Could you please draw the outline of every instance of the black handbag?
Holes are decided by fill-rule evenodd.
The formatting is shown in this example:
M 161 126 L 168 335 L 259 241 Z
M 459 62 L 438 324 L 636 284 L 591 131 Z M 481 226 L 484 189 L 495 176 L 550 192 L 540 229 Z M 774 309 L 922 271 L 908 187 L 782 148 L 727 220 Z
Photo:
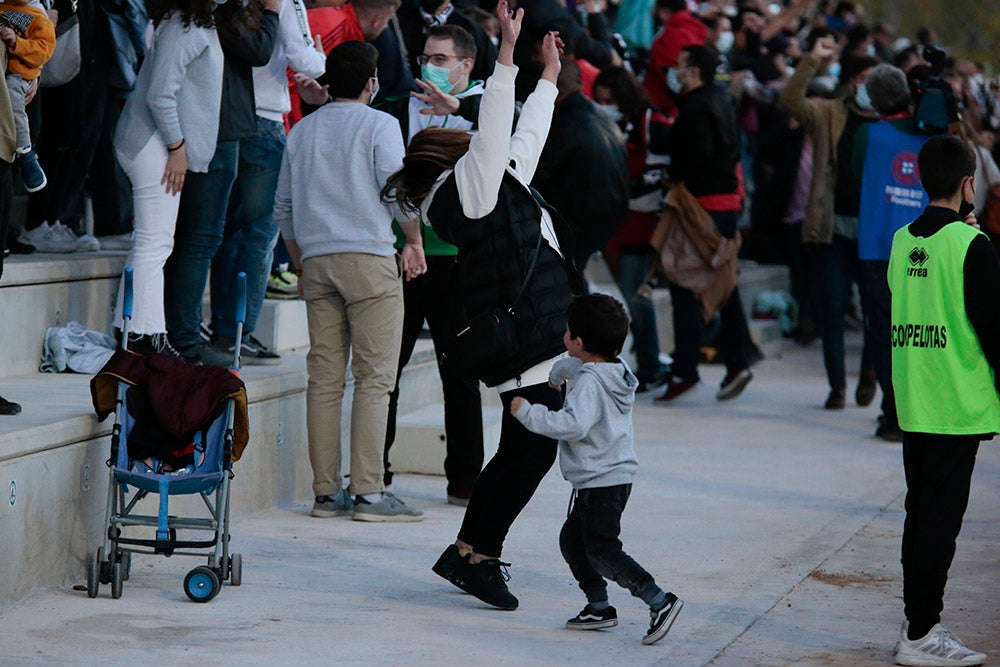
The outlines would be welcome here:
M 494 308 L 470 319 L 465 327 L 457 334 L 452 346 L 451 355 L 470 377 L 481 377 L 515 354 L 519 349 L 514 322 L 514 310 L 523 294 L 536 266 L 542 242 L 541 229 L 531 263 L 517 295 L 508 308 Z

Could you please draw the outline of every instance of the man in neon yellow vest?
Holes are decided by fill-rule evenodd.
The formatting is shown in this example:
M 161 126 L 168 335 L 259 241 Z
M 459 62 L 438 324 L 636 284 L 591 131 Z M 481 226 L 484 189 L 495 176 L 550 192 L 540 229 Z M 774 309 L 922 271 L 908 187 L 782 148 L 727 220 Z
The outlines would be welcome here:
M 971 478 L 980 441 L 1000 432 L 1000 403 L 994 373 L 1000 361 L 1000 266 L 985 234 L 979 232 L 971 214 L 975 185 L 976 158 L 971 148 L 955 136 L 938 136 L 926 141 L 919 154 L 917 167 L 930 201 L 922 216 L 894 234 L 887 277 L 892 294 L 892 377 L 903 440 L 903 459 L 907 489 L 902 547 L 905 617 L 895 656 L 896 664 L 942 666 L 984 664 L 987 655 L 967 649 L 958 638 L 940 624 L 945 584 L 969 496 Z

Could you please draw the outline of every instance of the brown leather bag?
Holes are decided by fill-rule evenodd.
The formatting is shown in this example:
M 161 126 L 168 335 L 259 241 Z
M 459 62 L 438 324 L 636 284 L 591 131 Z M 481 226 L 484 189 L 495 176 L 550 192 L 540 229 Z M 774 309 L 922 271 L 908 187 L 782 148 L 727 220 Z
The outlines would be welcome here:
M 665 274 L 670 281 L 691 291 L 700 303 L 702 314 L 707 323 L 727 302 L 736 284 L 737 276 L 737 256 L 741 242 L 739 233 L 732 240 L 722 236 L 710 215 L 682 183 L 676 183 L 671 187 L 658 223 L 650 242 L 657 251 Z

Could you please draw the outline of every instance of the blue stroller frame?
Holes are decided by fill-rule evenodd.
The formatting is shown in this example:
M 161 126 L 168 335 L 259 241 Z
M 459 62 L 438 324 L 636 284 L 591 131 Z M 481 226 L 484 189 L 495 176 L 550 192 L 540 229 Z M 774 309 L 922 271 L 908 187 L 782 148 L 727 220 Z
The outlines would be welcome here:
M 187 549 L 210 549 L 206 565 L 194 567 L 184 579 L 184 591 L 193 602 L 208 602 L 220 592 L 222 582 L 228 580 L 234 586 L 240 586 L 242 578 L 242 559 L 239 553 L 229 554 L 230 484 L 232 477 L 233 427 L 235 415 L 235 399 L 227 399 L 225 410 L 208 426 L 194 434 L 194 462 L 185 468 L 166 473 L 155 459 L 152 467 L 143 461 L 130 459 L 128 441 L 136 420 L 126 407 L 127 383 L 119 380 L 114 424 L 112 429 L 109 482 L 105 521 L 105 535 L 87 569 L 87 593 L 92 599 L 98 595 L 100 585 L 110 583 L 112 598 L 117 599 L 122 596 L 123 582 L 129 579 L 132 552 L 205 557 L 204 551 L 183 551 Z M 202 518 L 177 517 L 169 514 L 170 495 L 188 495 L 199 494 L 211 516 Z M 241 272 L 238 278 L 236 349 L 231 370 L 238 372 L 246 299 L 246 275 Z M 132 270 L 129 266 L 124 273 L 124 289 L 122 347 L 127 350 L 132 306 Z M 133 514 L 136 505 L 151 493 L 159 494 L 158 512 L 156 516 Z M 122 527 L 145 526 L 155 527 L 155 540 L 122 536 Z M 213 531 L 212 540 L 177 540 L 178 529 L 185 530 Z

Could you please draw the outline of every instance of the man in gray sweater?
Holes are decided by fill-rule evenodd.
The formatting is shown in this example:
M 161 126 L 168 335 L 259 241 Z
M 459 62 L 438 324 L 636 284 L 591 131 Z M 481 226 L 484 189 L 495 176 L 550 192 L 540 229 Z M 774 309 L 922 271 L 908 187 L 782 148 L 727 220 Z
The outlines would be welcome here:
M 549 385 L 560 387 L 568 380 L 572 383 L 561 410 L 552 411 L 516 396 L 511 403 L 511 413 L 530 431 L 559 440 L 560 466 L 564 477 L 573 484 L 575 500 L 560 535 L 561 551 L 589 604 L 565 624 L 568 629 L 598 629 L 617 625 L 617 612 L 608 602 L 606 578 L 613 580 L 649 605 L 651 622 L 642 644 L 654 644 L 666 635 L 684 603 L 673 594 L 662 590 L 648 572 L 624 552 L 619 537 L 622 516 L 638 466 L 634 445 L 632 412 L 638 380 L 619 356 L 630 323 L 621 303 L 601 293 L 578 297 L 569 305 L 564 341 L 570 358 L 557 362 L 550 373 Z
M 409 279 L 423 273 L 426 268 L 417 219 L 410 220 L 396 207 L 382 205 L 379 193 L 390 175 L 402 167 L 404 147 L 396 119 L 368 106 L 378 91 L 377 65 L 378 53 L 372 45 L 358 41 L 341 43 L 328 54 L 323 84 L 328 84 L 331 101 L 296 124 L 289 134 L 279 176 L 274 213 L 299 278 L 300 293 L 306 302 L 310 344 L 308 356 L 307 423 L 310 461 L 314 472 L 314 517 L 330 517 L 351 513 L 355 521 L 421 521 L 423 515 L 384 489 L 382 457 L 390 393 L 395 382 L 403 320 L 402 273 Z M 341 416 L 347 361 L 351 354 L 354 385 L 350 442 L 350 490 L 343 488 L 341 477 Z M 397 260 L 392 221 L 398 220 L 406 235 L 406 244 Z

